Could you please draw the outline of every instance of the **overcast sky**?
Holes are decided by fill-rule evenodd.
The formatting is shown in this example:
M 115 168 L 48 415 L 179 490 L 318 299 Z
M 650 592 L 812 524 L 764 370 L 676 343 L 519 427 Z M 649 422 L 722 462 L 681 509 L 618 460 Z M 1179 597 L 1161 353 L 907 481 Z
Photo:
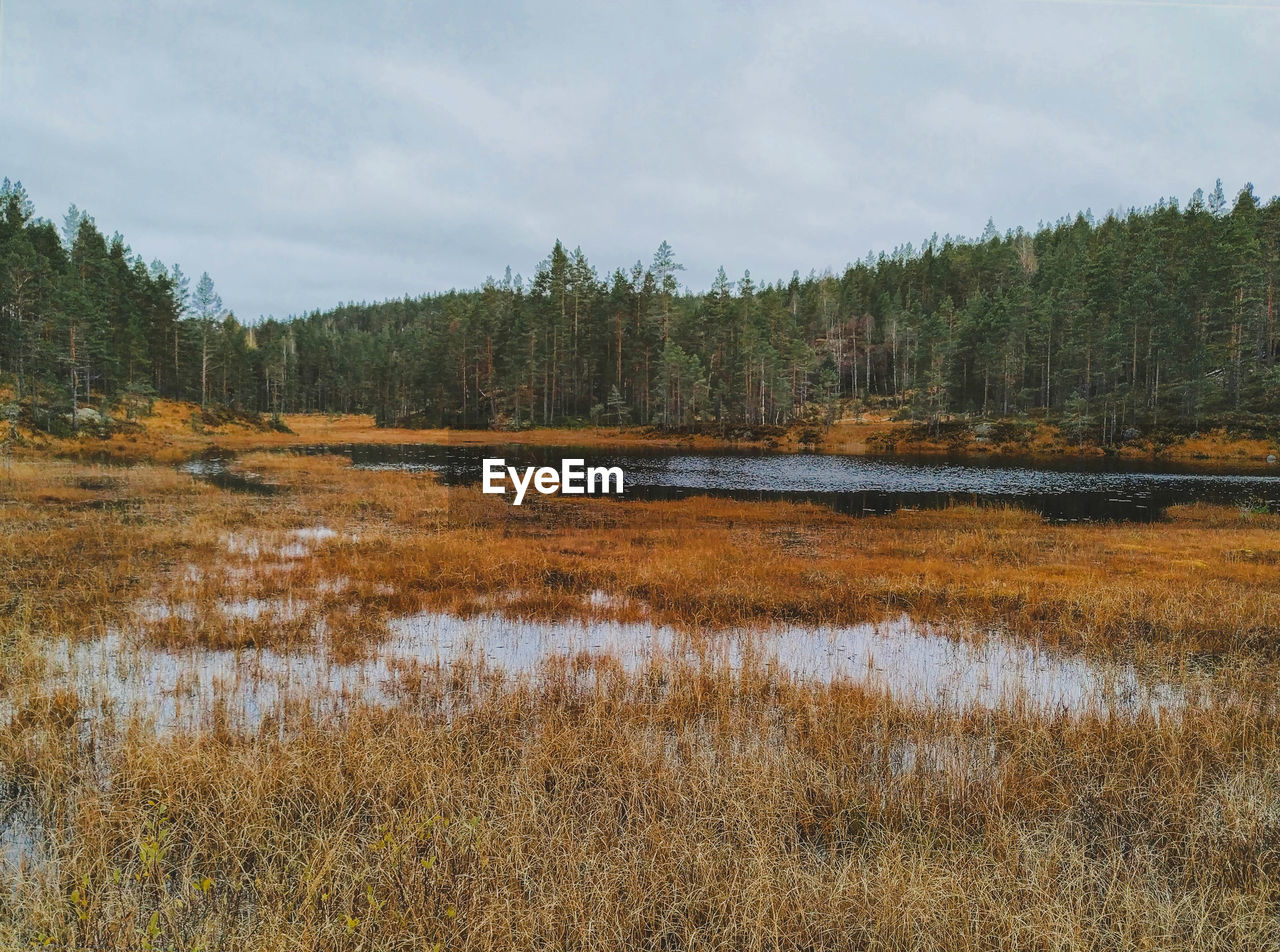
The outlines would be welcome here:
M 1091 207 L 1096 212 L 1187 195 L 1221 177 L 1232 196 L 1248 180 L 1263 199 L 1280 190 L 1280 2 L 992 2 L 519 4 L 130 0 L 0 0 L 0 174 L 22 180 L 43 216 L 59 221 L 70 201 L 91 212 L 104 232 L 121 231 L 137 253 L 212 274 L 226 304 L 246 319 L 477 284 L 508 266 L 529 276 L 557 238 L 582 248 L 602 273 L 650 256 L 663 238 L 673 244 L 689 287 L 704 289 L 720 264 L 735 278 L 748 267 L 758 282 L 831 267 L 932 234 L 978 235 L 990 215 L 1002 231 Z

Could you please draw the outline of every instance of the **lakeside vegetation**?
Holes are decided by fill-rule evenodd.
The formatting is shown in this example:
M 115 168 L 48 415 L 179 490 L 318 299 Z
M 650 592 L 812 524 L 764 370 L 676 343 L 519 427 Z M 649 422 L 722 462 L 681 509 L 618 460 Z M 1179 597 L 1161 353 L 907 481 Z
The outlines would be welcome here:
M 1256 437 L 1271 433 L 1280 407 L 1280 343 L 1274 295 L 1280 271 L 1280 201 L 1260 202 L 1248 186 L 1230 203 L 1219 185 L 1209 194 L 1095 218 L 1086 212 L 1031 231 L 985 232 L 979 239 L 937 238 L 858 261 L 843 272 L 757 283 L 748 273 L 733 281 L 722 270 L 705 294 L 681 289 L 676 254 L 664 241 L 649 263 L 601 275 L 582 252 L 557 243 L 529 281 L 508 273 L 482 287 L 373 304 L 349 304 L 286 320 L 239 321 L 224 308 L 207 274 L 192 288 L 178 267 L 143 263 L 118 234 L 107 240 L 93 221 L 73 206 L 60 229 L 35 215 L 21 185 L 6 182 L 0 197 L 0 370 L 17 396 L 9 409 L 41 429 L 61 431 L 92 421 L 92 409 L 126 396 L 163 396 L 269 414 L 308 411 L 372 413 L 380 425 L 517 427 L 584 422 L 718 428 L 836 418 L 846 409 L 888 412 L 937 426 L 957 414 L 989 419 L 1029 414 L 1051 421 L 1071 436 L 1116 446 L 1137 434 L 1182 433 L 1227 425 Z
M 1080 435 L 1049 421 L 1025 419 L 995 422 L 953 420 L 937 423 L 902 421 L 887 411 L 860 413 L 830 422 L 805 421 L 786 426 L 737 426 L 728 429 L 601 424 L 503 430 L 378 426 L 372 414 L 297 413 L 272 416 L 162 399 L 125 399 L 114 405 L 101 405 L 77 431 L 54 435 L 21 423 L 0 427 L 0 457 L 21 459 L 66 458 L 101 462 L 184 461 L 214 445 L 230 451 L 294 445 L 379 444 L 472 445 L 511 443 L 556 446 L 708 450 L 732 447 L 782 453 L 816 452 L 839 455 L 905 455 L 1003 458 L 1023 461 L 1108 458 L 1139 462 L 1270 470 L 1280 453 L 1280 434 L 1248 428 L 1216 428 L 1185 434 L 1162 431 L 1104 443 L 1098 430 Z
M 516 511 L 474 490 L 445 490 L 429 474 L 357 471 L 341 458 L 244 451 L 235 463 L 279 488 L 271 496 L 226 492 L 157 462 L 171 449 L 157 428 L 138 434 L 131 466 L 105 466 L 33 454 L 0 473 L 0 587 L 7 592 L 0 656 L 0 817 L 30 831 L 24 870 L 0 867 L 0 946 L 106 950 L 312 947 L 325 950 L 502 947 L 704 949 L 1274 949 L 1280 732 L 1274 685 L 1280 663 L 1280 517 L 1218 506 L 1176 507 L 1162 524 L 1050 525 L 1026 511 L 960 508 L 852 520 L 818 507 L 701 499 L 619 506 L 600 500 L 545 499 Z M 336 659 L 378 657 L 393 618 L 425 610 L 586 621 L 650 621 L 674 626 L 706 653 L 625 670 L 608 652 L 548 658 L 524 677 L 471 661 L 396 667 L 385 704 L 354 697 L 340 713 L 295 700 L 241 724 L 230 694 L 191 730 L 163 731 L 98 698 L 96 685 L 58 678 L 68 647 L 124 631 L 127 641 L 196 665 L 212 649 Z M 725 626 L 870 622 L 903 614 L 949 623 L 948 637 L 982 639 L 993 625 L 1030 647 L 1049 641 L 1101 664 L 1136 663 L 1144 680 L 1169 682 L 1188 699 L 1164 714 L 1123 707 L 1067 712 L 1025 693 L 989 709 L 921 704 L 852 682 L 806 683 L 761 660 L 733 670 L 715 662 Z M 316 541 L 287 557 L 280 553 L 303 531 Z M 304 442 L 309 434 L 269 433 L 271 443 Z M 137 663 L 132 649 L 114 657 L 113 671 Z M 258 617 L 226 608 L 266 605 Z

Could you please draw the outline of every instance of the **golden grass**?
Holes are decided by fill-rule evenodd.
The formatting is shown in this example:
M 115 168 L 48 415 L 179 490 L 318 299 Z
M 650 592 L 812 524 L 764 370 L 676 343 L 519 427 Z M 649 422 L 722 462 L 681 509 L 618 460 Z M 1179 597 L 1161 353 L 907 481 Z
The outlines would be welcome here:
M 714 448 L 725 444 L 710 436 L 667 436 L 645 427 L 594 427 L 572 428 L 538 427 L 519 431 L 377 428 L 372 414 L 284 414 L 281 419 L 289 432 L 232 421 L 216 425 L 193 426 L 192 419 L 201 416 L 198 404 L 158 399 L 151 415 L 136 419 L 130 429 L 103 438 L 87 433 L 65 439 L 22 429 L 22 441 L 14 451 L 19 458 L 44 459 L 54 456 L 90 461 L 127 462 L 178 462 L 213 445 L 232 450 L 272 447 L 345 444 L 354 442 L 372 444 L 433 444 L 478 445 L 498 443 L 520 443 L 534 445 L 625 446 Z M 797 448 L 793 441 L 784 441 L 783 448 Z
M 836 421 L 825 433 L 818 447 L 824 452 L 856 455 L 883 451 L 887 445 L 897 452 L 926 455 L 985 455 L 1046 460 L 1118 458 L 1124 460 L 1159 460 L 1189 464 L 1230 464 L 1261 468 L 1269 455 L 1276 455 L 1280 447 L 1278 441 L 1231 435 L 1221 428 L 1178 439 L 1157 449 L 1151 443 L 1141 440 L 1105 449 L 1092 441 L 1083 445 L 1067 436 L 1056 424 L 1040 422 L 1029 425 L 1025 443 L 981 443 L 973 433 L 954 441 L 914 436 L 909 425 L 892 421 L 890 414 L 862 414 L 857 419 Z M 797 443 L 786 440 L 780 448 L 798 448 Z
M 950 719 L 905 709 L 849 688 L 802 688 L 753 676 L 715 677 L 689 668 L 629 678 L 606 668 L 597 682 L 552 670 L 542 682 L 477 694 L 459 711 L 431 700 L 390 712 L 356 711 L 346 721 L 302 727 L 286 739 L 210 734 L 128 738 L 91 769 L 67 737 L 69 717 L 56 701 L 26 712 L 0 738 L 6 761 L 21 748 L 23 787 L 53 820 L 58 870 L 22 881 L 9 934 L 78 949 L 177 948 L 497 948 L 1274 949 L 1278 819 L 1276 714 L 1226 702 L 1167 725 L 1149 720 L 1043 719 L 1001 714 Z
M 15 810 L 39 817 L 51 862 L 19 878 L 0 872 L 0 948 L 181 949 L 639 948 L 644 949 L 1275 949 L 1280 891 L 1280 722 L 1273 685 L 1280 666 L 1280 518 L 1209 506 L 1180 507 L 1158 525 L 1050 525 L 1020 510 L 949 509 L 856 520 L 812 506 L 696 499 L 670 503 L 540 500 L 517 511 L 471 490 L 446 490 L 427 475 L 354 471 L 340 459 L 246 452 L 237 463 L 284 488 L 274 496 L 224 492 L 152 461 L 122 468 L 32 457 L 0 476 L 0 825 Z M 267 719 L 255 734 L 214 723 L 211 730 L 157 734 L 47 685 L 45 644 L 133 626 L 164 647 L 272 647 L 357 658 L 384 637 L 389 618 L 430 608 L 465 614 L 495 610 L 535 617 L 646 619 L 698 630 L 783 621 L 835 624 L 897 616 L 976 621 L 1100 656 L 1121 654 L 1172 677 L 1209 655 L 1229 674 L 1178 718 L 1056 715 L 1035 708 L 953 711 L 908 705 L 849 685 L 798 684 L 769 671 L 667 663 L 628 674 L 608 658 L 548 660 L 537 678 L 504 680 L 463 670 L 423 673 L 389 710 L 355 704 L 346 716 Z M 224 610 L 249 598 L 272 606 L 254 618 Z
M 86 467 L 66 462 L 16 463 L 0 500 L 5 520 L 0 545 L 9 599 L 43 629 L 93 634 L 140 597 L 200 607 L 206 630 L 187 640 L 216 645 L 212 606 L 220 600 L 291 599 L 325 613 L 355 602 L 370 611 L 402 613 L 435 608 L 464 613 L 486 609 L 496 594 L 517 593 L 512 609 L 524 615 L 599 617 L 602 610 L 585 602 L 596 591 L 638 606 L 656 622 L 701 627 L 791 621 L 831 624 L 878 620 L 898 614 L 998 624 L 1048 641 L 1103 652 L 1166 646 L 1177 652 L 1276 651 L 1280 620 L 1280 518 L 1209 506 L 1175 507 L 1167 523 L 1050 525 L 1022 511 L 958 508 L 866 519 L 838 516 L 816 506 L 695 499 L 665 503 L 540 500 L 516 510 L 470 489 L 444 489 L 426 475 L 353 471 L 340 459 L 256 453 L 241 462 L 285 490 L 269 498 L 220 491 L 164 466 Z M 308 546 L 305 560 L 279 554 L 298 544 L 291 532 L 325 525 L 335 536 Z M 343 592 L 318 592 L 326 580 L 347 579 Z M 160 634 L 177 638 L 186 628 L 169 618 Z M 262 643 L 262 637 L 231 633 L 226 643 Z M 255 551 L 236 551 L 236 538 L 253 540 Z
M 646 427 L 536 427 L 519 431 L 377 428 L 372 414 L 284 414 L 281 419 L 290 432 L 265 429 L 238 422 L 193 427 L 192 420 L 201 414 L 197 404 L 157 399 L 152 415 L 136 419 L 134 429 L 103 439 L 86 434 L 74 439 L 57 439 L 23 430 L 24 444 L 15 450 L 19 456 L 42 459 L 52 454 L 87 460 L 177 462 L 212 445 L 235 450 L 258 448 L 355 443 L 384 444 L 482 445 L 500 443 L 594 447 L 679 447 L 693 449 L 719 449 L 731 444 L 710 435 L 666 435 Z M 1064 436 L 1055 424 L 1036 423 L 1026 444 L 1001 446 L 977 443 L 972 437 L 961 446 L 909 437 L 907 424 L 894 421 L 891 413 L 876 411 L 837 420 L 824 433 L 817 447 L 826 453 L 858 455 L 883 451 L 884 445 L 896 445 L 898 452 L 926 454 L 969 453 L 1019 456 L 1046 459 L 1103 457 L 1103 449 L 1093 445 L 1082 447 Z M 1185 463 L 1226 463 L 1259 467 L 1280 450 L 1277 441 L 1235 437 L 1220 429 L 1178 440 L 1159 449 L 1160 459 Z M 767 442 L 770 449 L 786 452 L 807 450 L 797 426 Z M 1115 448 L 1114 455 L 1124 459 L 1152 459 L 1152 448 L 1138 443 Z

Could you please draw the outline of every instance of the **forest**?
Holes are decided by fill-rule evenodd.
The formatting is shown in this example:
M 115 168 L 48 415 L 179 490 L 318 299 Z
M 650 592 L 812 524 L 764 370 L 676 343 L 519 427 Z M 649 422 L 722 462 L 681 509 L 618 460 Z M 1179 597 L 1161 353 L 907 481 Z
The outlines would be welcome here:
M 1104 436 L 1132 427 L 1193 429 L 1213 424 L 1271 425 L 1280 407 L 1275 291 L 1280 272 L 1280 199 L 1262 203 L 1248 184 L 1229 202 L 1219 181 L 1210 192 L 1096 218 L 1086 211 L 1031 230 L 998 231 L 990 221 L 979 239 L 936 237 L 858 261 L 843 270 L 756 284 L 749 272 L 734 280 L 722 269 L 705 292 L 682 287 L 676 253 L 665 241 L 648 262 L 602 274 L 579 249 L 557 242 L 529 280 L 507 272 L 477 288 L 374 303 L 350 303 L 288 319 L 239 320 L 224 306 L 207 273 L 193 284 L 178 266 L 144 261 L 118 233 L 106 238 L 92 217 L 72 205 L 59 225 L 38 216 L 20 182 L 0 185 L 0 394 L 10 418 L 50 432 L 73 429 L 127 400 L 167 397 L 264 414 L 305 411 L 374 413 L 378 424 L 506 428 L 597 423 L 693 427 L 789 423 L 802 415 L 872 407 L 893 409 L 904 419 L 937 421 L 961 414 L 993 418 L 1027 415 L 1101 426 Z

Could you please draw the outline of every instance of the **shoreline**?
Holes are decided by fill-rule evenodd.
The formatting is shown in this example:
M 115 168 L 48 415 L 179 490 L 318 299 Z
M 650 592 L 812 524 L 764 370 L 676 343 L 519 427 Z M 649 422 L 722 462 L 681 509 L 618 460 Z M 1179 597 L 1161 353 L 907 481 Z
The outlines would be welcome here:
M 918 425 L 878 418 L 837 421 L 825 429 L 817 440 L 802 441 L 801 427 L 772 428 L 757 438 L 735 439 L 704 433 L 673 433 L 642 426 L 536 427 L 522 430 L 378 428 L 371 415 L 285 414 L 280 419 L 288 431 L 240 418 L 206 426 L 194 423 L 201 411 L 193 405 L 158 400 L 151 415 L 138 417 L 107 437 L 86 433 L 73 437 L 55 437 L 23 430 L 12 447 L 13 458 L 31 459 L 50 456 L 107 462 L 180 461 L 215 447 L 234 451 L 347 444 L 512 445 L 676 449 L 700 451 L 747 450 L 787 453 L 989 461 L 1020 461 L 1047 464 L 1112 461 L 1197 467 L 1234 466 L 1257 472 L 1280 471 L 1273 458 L 1280 455 L 1280 440 L 1233 436 L 1221 428 L 1159 443 L 1139 438 L 1119 446 L 1072 445 L 1053 424 L 1001 421 L 961 427 L 951 424 L 943 437 L 920 435 Z

